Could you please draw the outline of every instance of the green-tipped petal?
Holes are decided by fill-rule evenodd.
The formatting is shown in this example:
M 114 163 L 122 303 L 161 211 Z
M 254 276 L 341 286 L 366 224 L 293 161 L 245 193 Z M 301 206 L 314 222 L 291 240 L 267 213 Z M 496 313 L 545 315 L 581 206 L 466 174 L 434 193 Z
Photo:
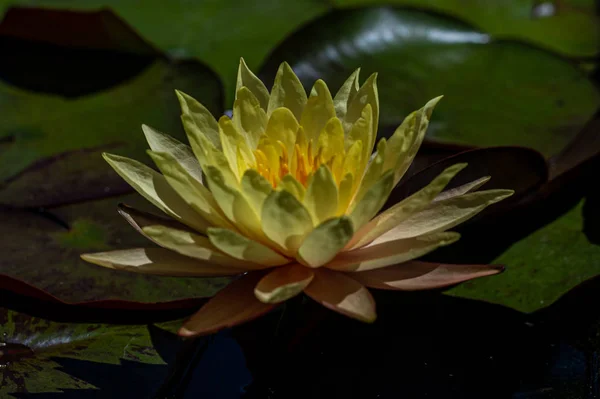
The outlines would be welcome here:
M 236 99 L 239 89 L 243 86 L 247 87 L 257 99 L 262 109 L 266 111 L 269 103 L 269 93 L 263 82 L 249 69 L 243 58 L 240 58 L 240 62 L 238 72 L 236 86 Z
M 444 191 L 434 198 L 434 202 L 440 201 L 460 196 L 475 190 L 479 188 L 483 185 L 490 180 L 491 176 L 486 176 L 481 178 L 465 184 L 455 188 Z
M 427 186 L 383 212 L 363 227 L 354 237 L 349 247 L 351 249 L 361 247 L 374 240 L 388 231 L 396 227 L 400 223 L 414 214 L 426 208 L 446 186 L 454 176 L 467 166 L 466 162 L 448 167 Z
M 218 124 L 213 115 L 205 107 L 192 97 L 176 89 L 176 93 L 182 110 L 182 119 L 185 130 L 192 145 L 192 146 L 199 141 L 195 138 L 199 135 L 201 135 L 210 141 L 211 144 L 218 148 L 221 146 L 219 138 Z M 193 147 L 194 151 L 197 156 L 196 149 Z
M 200 276 L 202 277 L 235 275 L 243 273 L 244 270 L 221 266 L 210 262 L 204 262 L 191 258 L 183 256 L 164 248 L 138 248 L 106 252 L 86 254 L 81 255 L 81 259 L 94 264 L 112 269 L 123 270 L 146 274 L 152 274 L 172 276 Z
M 356 94 L 348 107 L 346 115 L 343 121 L 346 124 L 352 124 L 358 120 L 361 116 L 362 112 L 366 105 L 370 105 L 372 109 L 372 129 L 373 135 L 376 135 L 378 127 L 379 115 L 379 104 L 377 84 L 377 74 L 374 72 L 360 88 Z
M 425 136 L 433 110 L 442 97 L 442 95 L 427 102 L 425 106 L 419 110 L 414 112 L 407 116 L 388 141 L 389 152 L 384 165 L 384 170 L 394 170 L 394 185 L 400 180 L 412 162 Z
M 171 154 L 165 153 L 161 153 L 149 151 L 149 154 L 165 177 L 170 185 L 189 206 L 197 212 L 212 225 L 222 227 L 233 228 L 231 224 L 222 213 L 211 192 L 202 184 L 192 176 L 188 172 Z
M 128 183 L 139 193 L 154 205 L 173 218 L 203 233 L 210 224 L 204 219 L 187 204 L 168 183 L 165 177 L 155 171 L 147 166 L 137 161 L 125 157 L 104 153 L 103 157 L 124 180 Z
M 244 137 L 251 149 L 256 149 L 261 136 L 265 131 L 267 120 L 266 111 L 262 108 L 259 101 L 247 87 L 241 87 L 236 94 L 236 99 L 234 103 L 233 110 L 234 123 L 237 129 Z
M 342 252 L 331 262 L 324 266 L 330 269 L 347 272 L 356 272 L 376 269 L 409 261 L 422 256 L 442 246 L 446 246 L 455 242 L 461 237 L 458 233 L 450 232 L 444 232 L 407 239 L 390 240 L 379 244 L 374 243 L 365 247 L 351 251 Z
M 313 224 L 317 225 L 326 220 L 336 215 L 338 207 L 338 194 L 336 182 L 331 172 L 327 166 L 321 165 L 315 172 L 309 180 L 303 203 L 306 208 L 312 216 Z
M 241 181 L 241 189 L 243 194 L 258 215 L 261 214 L 264 202 L 268 196 L 273 190 L 271 185 L 260 173 L 253 169 L 249 169 L 244 174 Z
M 315 83 L 312 89 L 311 94 L 307 101 L 302 113 L 300 123 L 303 127 L 308 139 L 311 140 L 316 140 L 328 121 L 332 118 L 336 116 L 332 96 L 325 82 L 319 79 Z
M 385 203 L 393 188 L 393 174 L 388 171 L 371 187 L 353 209 L 350 216 L 354 226 L 354 229 L 358 231 L 361 227 L 375 216 Z
M 214 246 L 226 254 L 234 258 L 256 264 L 258 268 L 266 268 L 286 264 L 291 261 L 284 257 L 265 245 L 261 244 L 231 230 L 218 228 L 209 228 L 207 233 L 210 241 Z
M 297 119 L 300 120 L 302 113 L 307 101 L 307 97 L 306 92 L 298 78 L 287 62 L 283 62 L 278 69 L 270 96 L 267 115 L 270 116 L 273 111 L 278 108 L 283 107 L 289 108 Z
M 337 92 L 333 100 L 335 110 L 337 117 L 343 120 L 345 119 L 348 107 L 358 92 L 359 88 L 359 80 L 360 68 L 352 73 Z M 347 129 L 345 133 L 348 133 Z
M 397 239 L 416 237 L 423 235 L 447 230 L 471 218 L 483 210 L 488 206 L 498 202 L 512 195 L 515 191 L 498 189 L 475 192 L 452 198 L 446 200 L 433 202 L 430 206 L 423 210 L 412 215 L 398 224 L 391 230 L 377 238 L 373 243 L 381 242 L 387 240 L 390 235 Z
M 313 226 L 312 219 L 308 211 L 293 195 L 283 189 L 282 191 L 273 191 L 265 201 L 263 207 L 261 216 L 262 228 L 266 236 L 275 243 L 289 256 L 294 256 L 307 234 L 312 230 Z
M 314 277 L 314 273 L 309 269 L 303 266 L 295 264 L 278 267 L 262 278 L 256 286 L 254 292 L 257 298 L 264 303 L 279 303 L 287 300 L 301 293 L 310 283 Z
M 314 229 L 306 238 L 300 247 L 298 251 L 297 259 L 302 263 L 311 267 L 319 267 L 327 263 L 333 259 L 340 250 L 342 250 L 352 237 L 354 231 L 352 223 L 348 217 L 344 217 L 335 218 L 325 221 Z
M 167 153 L 181 165 L 186 171 L 186 172 L 196 180 L 201 183 L 203 179 L 202 174 L 202 169 L 190 146 L 182 143 L 170 136 L 160 132 L 146 125 L 142 125 L 142 129 L 152 151 L 162 153 Z

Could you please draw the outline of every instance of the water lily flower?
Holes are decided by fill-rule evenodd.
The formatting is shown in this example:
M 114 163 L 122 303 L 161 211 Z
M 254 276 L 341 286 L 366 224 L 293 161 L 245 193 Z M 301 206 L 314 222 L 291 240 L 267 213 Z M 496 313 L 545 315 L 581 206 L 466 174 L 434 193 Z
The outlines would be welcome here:
M 382 138 L 375 147 L 379 115 L 376 73 L 360 87 L 358 70 L 351 75 L 333 97 L 324 81 L 316 81 L 309 96 L 287 62 L 280 65 L 271 92 L 240 60 L 232 119 L 223 115 L 218 121 L 196 100 L 178 90 L 184 128 L 192 148 L 145 125 L 143 131 L 151 149 L 148 153 L 162 174 L 134 160 L 108 153 L 103 156 L 121 177 L 171 219 L 120 206 L 120 212 L 138 231 L 159 246 L 81 255 L 86 261 L 113 269 L 174 276 L 239 276 L 209 301 L 181 327 L 180 335 L 188 336 L 211 333 L 260 316 L 286 300 L 302 293 L 330 309 L 366 323 L 376 320 L 375 304 L 368 288 L 392 290 L 418 290 L 442 287 L 500 272 L 500 267 L 484 265 L 452 265 L 422 262 L 415 259 L 459 239 L 459 234 L 448 230 L 513 193 L 509 190 L 473 191 L 489 180 L 488 176 L 444 192 L 447 183 L 467 165 L 457 164 L 447 168 L 425 187 L 380 213 L 392 190 L 406 172 L 421 145 L 433 110 L 441 97 L 435 98 L 407 117 L 389 139 Z

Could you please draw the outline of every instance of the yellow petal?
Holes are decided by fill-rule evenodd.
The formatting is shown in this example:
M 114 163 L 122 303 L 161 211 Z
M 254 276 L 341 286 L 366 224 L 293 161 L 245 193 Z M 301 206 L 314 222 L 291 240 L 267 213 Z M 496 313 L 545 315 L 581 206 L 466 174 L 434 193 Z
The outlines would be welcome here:
M 140 273 L 173 276 L 224 276 L 242 274 L 244 270 L 236 269 L 198 260 L 180 255 L 170 250 L 162 248 L 138 248 L 134 249 L 129 249 L 80 255 L 86 261 L 94 264 L 112 269 L 123 270 Z
M 350 148 L 354 142 L 359 141 L 363 142 L 362 147 L 361 161 L 360 168 L 361 176 L 364 171 L 372 153 L 375 141 L 375 137 L 372 128 L 372 124 L 373 114 L 371 105 L 367 104 L 363 110 L 359 119 L 355 121 L 351 128 L 349 133 L 346 137 L 345 144 L 345 148 Z
M 195 154 L 198 156 L 197 149 L 193 145 L 199 143 L 199 135 L 208 140 L 212 145 L 219 149 L 220 145 L 218 125 L 213 115 L 200 103 L 190 96 L 176 89 L 176 93 L 182 110 L 182 119 L 184 127 Z
M 296 136 L 299 126 L 298 122 L 291 111 L 286 108 L 277 108 L 272 112 L 267 124 L 265 134 L 271 141 L 273 143 L 281 142 L 284 146 L 289 160 L 293 154 Z
M 304 289 L 312 280 L 314 276 L 313 272 L 309 269 L 301 265 L 293 264 L 276 268 L 260 280 L 256 286 L 254 291 L 255 295 L 261 302 L 274 304 L 285 301 L 301 293 Z
M 431 100 L 421 109 L 410 114 L 396 130 L 390 138 L 388 142 L 389 151 L 384 166 L 384 170 L 394 170 L 394 185 L 400 180 L 412 162 L 425 136 L 433 110 L 436 105 L 442 97 L 441 96 Z
M 361 227 L 375 216 L 385 203 L 393 187 L 393 174 L 390 172 L 386 172 L 366 193 L 353 209 L 350 215 L 353 223 L 354 229 L 358 231 Z
M 373 143 L 378 128 L 379 114 L 379 104 L 377 84 L 377 74 L 374 72 L 360 88 L 356 94 L 348 107 L 344 122 L 351 124 L 355 123 L 361 116 L 365 107 L 369 104 L 372 110 L 372 117 L 371 121 L 372 125 L 372 129 L 370 129 L 372 135 L 369 143 Z
M 309 181 L 304 198 L 303 204 L 309 212 L 312 218 L 314 225 L 317 225 L 323 221 L 335 216 L 338 208 L 338 193 L 336 183 L 328 167 L 323 164 L 312 176 Z
M 353 174 L 349 173 L 344 176 L 344 177 L 340 183 L 338 190 L 338 206 L 337 215 L 342 215 L 346 214 L 352 197 L 354 182 Z
M 273 191 L 265 201 L 261 215 L 262 223 L 262 228 L 266 236 L 280 247 L 287 256 L 294 256 L 305 237 L 312 230 L 313 226 L 311 216 L 307 210 L 293 195 L 283 189 L 282 191 Z
M 262 211 L 262 207 L 265 200 L 272 191 L 272 186 L 268 181 L 255 170 L 249 168 L 242 177 L 241 186 L 242 192 L 250 204 L 259 216 Z
M 499 190 L 490 190 L 471 193 L 441 201 L 433 202 L 430 206 L 425 209 L 413 214 L 398 224 L 391 230 L 377 238 L 373 243 L 384 241 L 391 235 L 395 239 L 416 237 L 421 235 L 434 233 L 447 230 L 471 218 L 488 206 L 498 202 L 512 195 L 514 190 Z
M 261 240 L 264 238 L 260 226 L 260 221 L 258 215 L 241 192 L 226 183 L 220 170 L 214 167 L 209 167 L 205 172 L 206 178 L 209 184 L 210 189 L 217 203 L 225 215 L 235 226 L 241 232 L 251 238 Z
M 165 177 L 140 162 L 125 157 L 104 153 L 103 157 L 123 179 L 145 198 L 168 215 L 181 222 L 199 231 L 205 231 L 210 224 L 185 202 L 169 184 Z
M 304 198 L 305 194 L 305 189 L 292 175 L 288 174 L 282 178 L 277 187 L 278 190 L 285 190 L 293 195 L 298 201 L 302 202 Z
M 236 97 L 239 90 L 243 85 L 249 89 L 259 102 L 262 109 L 266 111 L 269 100 L 269 93 L 263 82 L 248 68 L 243 58 L 241 57 L 238 72 L 236 86 Z
M 463 195 L 469 192 L 477 189 L 483 185 L 490 180 L 491 176 L 486 176 L 455 188 L 444 191 L 434 198 L 433 202 L 441 201 Z
M 322 129 L 317 141 L 316 152 L 317 153 L 321 152 L 323 159 L 328 160 L 334 156 L 338 156 L 341 161 L 342 154 L 344 153 L 344 133 L 341 121 L 336 117 L 330 118 Z
M 262 108 L 259 101 L 247 87 L 242 87 L 237 91 L 233 109 L 233 121 L 238 131 L 243 135 L 251 150 L 255 150 L 259 142 L 260 138 L 265 131 L 267 120 L 266 111 Z
M 353 72 L 350 76 L 344 83 L 336 94 L 333 101 L 336 114 L 339 119 L 344 120 L 347 112 L 348 107 L 358 92 L 359 88 L 359 78 L 360 68 Z M 345 130 L 346 134 L 350 130 Z
M 410 261 L 401 264 L 378 269 L 361 272 L 353 273 L 352 277 L 367 287 L 388 290 L 395 290 L 410 291 L 436 289 L 446 287 L 466 281 L 481 277 L 497 274 L 503 271 L 503 267 L 496 265 L 479 265 L 447 264 L 433 263 L 417 261 Z
M 142 125 L 142 129 L 152 151 L 167 153 L 179 163 L 185 171 L 197 181 L 201 183 L 203 179 L 202 174 L 202 168 L 190 147 L 178 141 L 172 137 L 164 134 L 146 125 Z
M 269 100 L 267 116 L 270 116 L 275 109 L 282 107 L 289 108 L 298 121 L 300 120 L 302 113 L 307 101 L 307 97 L 306 92 L 298 78 L 288 63 L 284 62 L 280 66 L 277 72 Z
M 315 141 L 328 121 L 336 116 L 332 96 L 327 86 L 324 81 L 319 79 L 315 83 L 312 89 L 311 94 L 307 101 L 302 113 L 300 121 L 309 140 Z M 343 135 L 343 127 L 342 129 L 342 137 Z
M 227 116 L 224 116 L 219 119 L 219 131 L 224 155 L 228 161 L 229 167 L 236 175 L 238 180 L 241 178 L 243 171 L 240 171 L 238 164 L 238 151 L 240 152 L 246 164 L 254 164 L 255 162 L 254 155 L 248 146 L 245 140 L 235 127 L 233 123 Z
M 349 245 L 350 249 L 361 247 L 374 240 L 388 231 L 396 227 L 400 223 L 412 215 L 425 209 L 444 188 L 450 181 L 455 176 L 463 169 L 467 166 L 466 162 L 448 167 L 429 184 L 425 187 L 385 211 L 361 228 L 359 232 L 354 236 L 352 241 Z
M 336 255 L 348 242 L 352 238 L 353 232 L 353 227 L 349 217 L 342 217 L 330 219 L 322 223 L 318 226 L 308 235 L 299 248 L 297 258 L 301 263 L 311 267 L 319 267 L 331 261 Z
M 270 248 L 231 230 L 218 228 L 209 228 L 207 233 L 210 241 L 215 247 L 231 257 L 253 263 L 257 265 L 255 268 L 260 269 L 287 264 L 290 260 L 282 256 Z
M 408 261 L 424 255 L 442 246 L 448 245 L 458 240 L 461 236 L 457 233 L 451 232 L 444 232 L 414 238 L 391 240 L 381 243 L 369 245 L 352 251 L 342 252 L 331 262 L 324 266 L 331 269 L 347 272 L 355 272 L 376 269 Z
M 313 270 L 315 275 L 312 282 L 305 288 L 304 292 L 310 297 L 327 308 L 342 314 L 364 322 L 371 323 L 375 321 L 376 317 L 375 302 L 370 293 L 364 286 L 345 274 L 321 268 Z
M 212 298 L 196 313 L 187 320 L 177 334 L 186 337 L 204 335 L 214 333 L 222 329 L 232 327 L 243 323 L 264 315 L 276 306 L 272 304 L 266 304 L 257 300 L 253 292 L 255 286 L 262 276 L 262 274 L 254 272 L 246 275 L 232 282 Z
M 234 228 L 223 214 L 220 208 L 214 199 L 212 193 L 201 183 L 191 176 L 173 156 L 167 153 L 160 153 L 147 151 L 165 177 L 170 185 L 189 206 L 203 217 L 210 225 L 223 227 Z

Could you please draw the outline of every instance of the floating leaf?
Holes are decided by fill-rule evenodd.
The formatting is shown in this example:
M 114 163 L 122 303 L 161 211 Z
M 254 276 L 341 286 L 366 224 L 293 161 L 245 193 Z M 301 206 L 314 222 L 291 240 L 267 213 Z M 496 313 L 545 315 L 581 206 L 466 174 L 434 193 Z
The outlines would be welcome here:
M 454 20 L 418 11 L 387 8 L 370 8 L 334 12 L 304 27 L 285 40 L 270 56 L 261 73 L 268 80 L 273 76 L 277 65 L 283 60 L 288 61 L 307 88 L 318 78 L 326 79 L 333 91 L 342 85 L 343 78 L 360 66 L 363 78 L 377 71 L 381 106 L 380 126 L 398 125 L 405 116 L 432 97 L 444 94 L 444 99 L 437 107 L 428 131 L 428 138 L 437 141 L 483 146 L 516 145 L 534 148 L 548 156 L 562 150 L 600 106 L 600 95 L 584 73 L 567 61 L 546 52 L 515 42 L 495 40 L 489 35 Z

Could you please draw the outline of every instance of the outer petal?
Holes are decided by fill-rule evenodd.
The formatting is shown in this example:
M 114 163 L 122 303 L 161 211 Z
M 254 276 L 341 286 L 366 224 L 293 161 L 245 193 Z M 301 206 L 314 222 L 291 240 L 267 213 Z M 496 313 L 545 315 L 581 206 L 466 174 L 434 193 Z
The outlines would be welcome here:
M 165 177 L 140 162 L 125 157 L 104 153 L 103 157 L 123 179 L 127 181 L 134 189 L 154 205 L 170 216 L 183 223 L 199 231 L 205 231 L 209 224 L 182 199 L 177 193 L 168 183 Z
M 311 94 L 307 101 L 302 113 L 300 123 L 303 127 L 306 134 L 309 140 L 317 141 L 316 140 L 328 121 L 332 118 L 336 116 L 332 96 L 326 84 L 323 80 L 319 79 L 315 83 L 312 89 Z
M 200 261 L 196 259 L 183 256 L 164 248 L 135 248 L 137 249 L 116 250 L 116 251 L 85 254 L 81 255 L 81 259 L 94 264 L 112 269 L 124 270 L 147 274 L 154 274 L 172 276 L 221 276 L 241 274 L 244 270 L 221 266 L 213 263 Z
M 312 281 L 314 274 L 311 270 L 301 265 L 295 264 L 284 266 L 275 269 L 260 280 L 254 291 L 256 296 L 261 302 L 268 303 L 279 303 L 291 298 L 301 293 L 308 284 Z
M 357 176 L 362 177 L 366 168 L 374 148 L 376 131 L 373 130 L 373 118 L 374 116 L 371 104 L 367 104 L 362 111 L 359 118 L 354 122 L 348 134 L 345 139 L 345 148 L 349 149 L 356 141 L 361 141 L 362 145 L 361 149 L 360 162 Z
M 142 125 L 142 129 L 153 152 L 166 153 L 176 160 L 187 173 L 197 181 L 201 183 L 203 179 L 202 174 L 202 168 L 190 147 L 178 141 L 172 137 L 164 134 L 146 125 Z
M 398 183 L 412 162 L 425 136 L 431 115 L 435 106 L 443 96 L 441 96 L 431 100 L 421 109 L 410 114 L 395 131 L 388 141 L 389 149 L 384 166 L 384 170 L 394 170 L 394 186 Z
M 255 156 L 250 148 L 247 140 L 234 125 L 234 123 L 226 116 L 222 116 L 219 120 L 219 132 L 223 149 L 223 153 L 227 160 L 230 168 L 235 174 L 238 180 L 240 179 L 244 171 L 250 166 L 255 164 Z
M 231 230 L 216 228 L 208 228 L 208 235 L 210 242 L 217 248 L 232 257 L 238 259 L 253 263 L 255 269 L 261 269 L 290 263 L 290 260 L 282 256 L 270 248 L 263 245 Z
M 307 295 L 324 306 L 332 310 L 361 321 L 370 323 L 375 321 L 376 317 L 375 303 L 369 291 L 361 284 L 347 275 L 322 268 L 314 269 L 315 276 L 313 280 L 304 291 Z
M 251 149 L 256 149 L 261 136 L 265 131 L 267 122 L 267 118 L 265 109 L 261 108 L 261 104 L 248 87 L 242 87 L 237 90 L 236 97 L 233 108 L 233 121 L 238 131 L 243 134 Z
M 460 196 L 466 194 L 471 191 L 476 190 L 490 180 L 491 176 L 486 176 L 455 188 L 444 191 L 434 198 L 434 202 L 442 201 L 448 199 Z
M 211 192 L 199 181 L 194 178 L 171 154 L 165 153 L 158 153 L 150 151 L 148 153 L 163 174 L 169 184 L 190 207 L 201 215 L 210 225 L 235 229 L 223 214 L 219 206 L 216 202 Z
M 282 191 L 273 191 L 266 200 L 263 206 L 261 217 L 263 231 L 268 238 L 281 247 L 285 254 L 293 257 L 302 243 L 307 234 L 312 230 L 313 226 L 312 220 L 310 215 L 306 208 L 291 194 L 284 190 Z
M 454 165 L 446 169 L 428 185 L 414 194 L 393 206 L 376 217 L 368 223 L 354 236 L 352 241 L 347 247 L 351 249 L 362 247 L 388 231 L 396 227 L 399 223 L 408 218 L 413 214 L 426 208 L 451 180 L 458 173 L 468 165 L 464 163 Z
M 358 92 L 359 88 L 359 78 L 360 68 L 353 72 L 340 88 L 336 94 L 333 101 L 337 117 L 344 121 L 346 115 L 349 104 L 351 103 Z M 344 132 L 349 133 L 348 132 L 349 129 Z
M 197 148 L 193 145 L 198 142 L 198 136 L 200 135 L 206 138 L 211 144 L 217 148 L 221 146 L 219 138 L 218 127 L 217 123 L 213 115 L 200 103 L 190 96 L 176 89 L 176 93 L 179 100 L 182 112 L 182 118 L 183 124 L 195 154 L 198 156 Z
M 278 190 L 285 190 L 292 194 L 300 203 L 304 200 L 305 192 L 306 191 L 303 185 L 298 182 L 292 175 L 288 174 L 281 179 L 277 187 Z
M 261 175 L 255 169 L 248 169 L 244 174 L 241 181 L 241 186 L 242 192 L 256 213 L 260 215 L 264 202 L 273 190 L 271 184 Z
M 447 230 L 471 218 L 488 206 L 512 195 L 515 192 L 511 190 L 488 190 L 471 193 L 441 201 L 434 202 L 427 208 L 415 214 L 404 220 L 395 227 L 375 240 L 373 244 L 386 241 L 393 237 L 393 239 L 405 239 Z
M 315 172 L 310 179 L 304 197 L 303 204 L 309 212 L 315 226 L 326 220 L 336 215 L 338 207 L 338 189 L 334 178 L 329 168 L 325 165 L 321 165 Z
M 187 320 L 179 331 L 179 335 L 187 337 L 201 335 L 211 334 L 225 328 L 229 328 L 254 319 L 263 315 L 273 309 L 276 305 L 263 303 L 256 299 L 253 291 L 255 286 L 264 274 L 253 272 L 234 281 L 218 293 L 211 299 L 196 313 Z
M 472 265 L 444 264 L 414 261 L 404 263 L 379 269 L 353 273 L 352 277 L 366 286 L 372 288 L 390 290 L 400 290 L 409 291 L 433 289 L 445 287 L 476 278 L 497 274 L 503 271 L 503 266 L 493 265 Z
M 236 86 L 236 97 L 239 90 L 242 86 L 247 87 L 257 99 L 262 109 L 266 111 L 269 100 L 269 93 L 263 82 L 248 68 L 243 58 L 241 57 L 238 72 Z
M 302 113 L 307 101 L 307 97 L 306 92 L 298 78 L 287 62 L 283 62 L 280 66 L 276 75 L 269 101 L 267 114 L 269 117 L 276 108 L 285 107 L 291 110 L 297 120 L 300 120 Z
M 382 138 L 377 145 L 377 151 L 372 155 L 372 159 L 368 165 L 364 164 L 359 171 L 359 177 L 362 177 L 358 186 L 355 194 L 350 205 L 351 209 L 362 200 L 365 195 L 381 177 L 384 171 L 383 166 L 387 150 L 387 142 L 385 138 Z M 367 167 L 366 172 L 364 172 L 364 167 Z M 363 153 L 363 156 L 367 156 L 368 160 L 368 155 Z
M 415 259 L 428 253 L 442 246 L 448 245 L 458 240 L 460 236 L 458 233 L 450 232 L 446 232 L 402 240 L 392 240 L 375 245 L 375 243 L 365 247 L 355 250 L 341 253 L 331 262 L 324 266 L 330 269 L 349 272 L 356 272 L 381 268 Z
M 343 216 L 338 218 L 329 219 L 318 226 L 309 234 L 303 242 L 298 251 L 297 258 L 300 262 L 311 267 L 319 267 L 331 261 L 337 254 L 348 242 L 352 238 L 353 232 L 352 221 L 347 217 Z

